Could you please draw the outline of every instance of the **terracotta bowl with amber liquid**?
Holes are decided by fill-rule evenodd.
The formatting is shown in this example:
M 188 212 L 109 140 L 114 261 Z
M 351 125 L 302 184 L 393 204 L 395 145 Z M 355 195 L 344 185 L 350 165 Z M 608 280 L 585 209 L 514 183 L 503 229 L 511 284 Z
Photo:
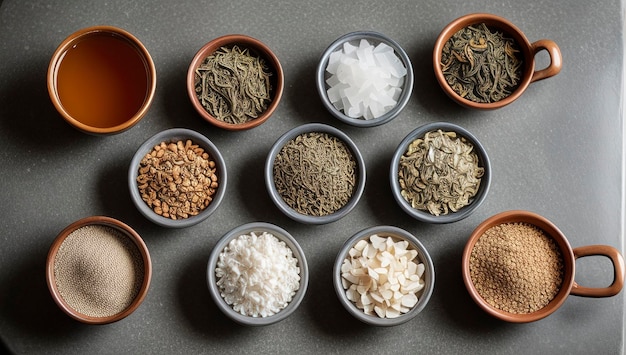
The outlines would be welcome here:
M 111 26 L 94 26 L 79 30 L 67 37 L 57 48 L 50 61 L 47 74 L 47 85 L 50 98 L 56 109 L 66 122 L 80 131 L 94 135 L 107 135 L 120 133 L 136 125 L 147 113 L 153 100 L 156 88 L 156 71 L 154 63 L 146 47 L 132 34 L 122 29 Z

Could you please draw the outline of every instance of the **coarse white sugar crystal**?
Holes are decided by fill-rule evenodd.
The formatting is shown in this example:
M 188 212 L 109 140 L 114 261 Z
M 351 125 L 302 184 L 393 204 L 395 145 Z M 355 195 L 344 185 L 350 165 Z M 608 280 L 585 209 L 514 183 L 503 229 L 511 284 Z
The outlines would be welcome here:
M 401 94 L 407 69 L 391 47 L 383 42 L 375 46 L 371 44 L 365 39 L 360 39 L 358 46 L 346 41 L 340 49 L 330 54 L 326 70 L 330 75 L 326 80 L 328 98 L 336 109 L 343 111 L 345 115 L 353 118 L 372 119 L 379 117 L 387 113 L 396 105 Z
M 389 53 L 393 53 L 394 51 L 392 47 L 388 45 L 383 42 L 381 42 L 374 48 L 373 52 L 376 53 L 383 53 L 387 52 Z
M 343 50 L 344 54 L 351 54 L 355 52 L 357 48 L 357 47 L 353 45 L 349 42 L 345 42 L 343 45 Z
M 330 73 L 335 74 L 336 72 L 337 67 L 342 56 L 342 52 L 340 51 L 336 51 L 332 53 L 331 53 L 329 57 L 328 65 L 326 70 Z
M 382 318 L 395 318 L 410 311 L 419 301 L 418 293 L 424 288 L 425 283 L 422 277 L 425 270 L 424 264 L 419 262 L 417 250 L 411 248 L 407 240 L 395 241 L 393 237 L 374 234 L 368 238 L 360 240 L 348 251 L 348 256 L 343 262 L 341 266 L 342 285 L 346 291 L 346 297 L 367 315 L 375 315 Z
M 291 249 L 282 241 L 272 234 L 267 232 L 258 233 L 253 232 L 241 235 L 229 242 L 219 256 L 215 273 L 221 296 L 238 313 L 253 317 L 267 317 L 275 314 L 287 306 L 300 286 L 300 269 Z

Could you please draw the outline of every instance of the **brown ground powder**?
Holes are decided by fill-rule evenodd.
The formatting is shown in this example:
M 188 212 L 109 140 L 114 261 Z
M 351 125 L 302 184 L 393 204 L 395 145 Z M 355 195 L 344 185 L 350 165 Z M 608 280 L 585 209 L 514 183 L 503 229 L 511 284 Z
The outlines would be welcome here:
M 481 297 L 494 307 L 510 313 L 521 314 L 531 313 L 545 307 L 557 294 L 562 284 L 563 278 L 563 258 L 559 249 L 554 240 L 537 227 L 523 223 L 505 223 L 490 228 L 481 236 L 475 245 L 470 256 L 470 275 L 473 283 Z
M 143 281 L 144 267 L 140 252 L 133 241 L 116 229 L 100 225 L 91 225 L 80 228 L 69 234 L 59 248 L 54 263 L 54 270 L 57 289 L 67 304 L 75 310 L 86 315 L 94 317 L 106 317 L 120 313 L 130 305 L 138 293 Z

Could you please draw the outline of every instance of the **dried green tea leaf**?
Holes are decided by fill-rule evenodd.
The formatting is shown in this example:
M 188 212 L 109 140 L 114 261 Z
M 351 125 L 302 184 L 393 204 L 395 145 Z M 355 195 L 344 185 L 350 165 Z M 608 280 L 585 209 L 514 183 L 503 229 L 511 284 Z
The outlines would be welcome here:
M 247 122 L 256 118 L 267 109 L 271 100 L 271 89 L 270 76 L 272 75 L 263 59 L 250 53 L 248 49 L 241 49 L 236 45 L 231 48 L 223 47 L 204 59 L 200 66 L 196 69 L 195 82 L 196 95 L 207 112 L 220 121 L 233 124 L 239 124 Z
M 473 145 L 463 137 L 457 136 L 455 132 L 445 132 L 441 130 L 427 132 L 423 138 L 419 138 L 410 143 L 405 153 L 400 157 L 399 166 L 399 181 L 402 196 L 413 208 L 426 211 L 436 216 L 458 211 L 461 208 L 470 204 L 473 198 L 479 191 L 481 179 L 484 173 L 484 168 L 479 166 L 479 159 L 473 149 Z

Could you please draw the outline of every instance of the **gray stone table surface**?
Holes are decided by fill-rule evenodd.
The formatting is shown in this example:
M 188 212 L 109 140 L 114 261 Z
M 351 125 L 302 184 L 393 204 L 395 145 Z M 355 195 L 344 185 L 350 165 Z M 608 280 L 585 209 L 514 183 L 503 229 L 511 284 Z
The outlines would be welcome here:
M 602 243 L 623 250 L 624 224 L 623 5 L 619 0 L 514 1 L 469 1 L 433 0 L 388 2 L 378 1 L 130 1 L 104 0 L 56 1 L 4 0 L 0 7 L 0 208 L 0 335 L 7 348 L 16 353 L 187 353 L 331 353 L 472 353 L 613 354 L 623 352 L 624 292 L 615 297 L 596 299 L 570 296 L 558 311 L 542 321 L 520 325 L 499 322 L 482 312 L 469 297 L 461 279 L 461 254 L 468 236 L 481 221 L 503 210 L 527 209 L 547 217 L 563 231 L 573 247 Z M 48 62 L 57 45 L 74 30 L 100 24 L 120 26 L 137 36 L 153 55 L 158 74 L 157 93 L 148 115 L 129 132 L 100 138 L 78 132 L 63 121 L 49 101 L 45 81 Z M 54 303 L 45 285 L 44 262 L 55 235 L 75 220 L 91 215 L 107 215 L 124 221 L 139 232 L 150 249 L 154 268 L 151 288 L 142 306 L 125 320 L 105 326 L 87 326 L 66 317 Z M 453 19 L 471 12 L 488 12 L 504 16 L 522 29 L 531 42 L 544 38 L 554 40 L 562 51 L 564 67 L 558 76 L 532 84 L 520 99 L 505 108 L 488 112 L 471 111 L 454 104 L 440 89 L 433 74 L 431 54 L 436 36 Z M 308 292 L 299 309 L 285 321 L 267 327 L 249 328 L 236 325 L 221 314 L 210 298 L 205 283 L 206 261 L 218 238 L 235 226 L 254 221 L 275 223 L 292 233 L 305 251 L 311 274 Z M 432 121 L 456 122 L 474 133 L 485 146 L 492 161 L 493 182 L 485 203 L 467 219 L 448 225 L 427 225 L 411 219 L 392 199 L 388 178 L 390 160 L 397 145 L 414 128 Z M 272 203 L 264 187 L 262 171 L 266 154 L 275 140 L 288 129 L 310 122 L 324 122 L 344 130 L 357 144 L 365 157 L 368 179 L 364 195 L 354 211 L 340 221 L 320 226 L 301 225 L 283 216 Z M 331 271 L 338 248 L 354 233 L 372 225 L 396 225 L 416 235 L 430 252 L 436 268 L 435 292 L 425 310 L 410 322 L 391 328 L 370 327 L 356 321 L 341 307 L 332 288 Z M 133 152 L 146 138 L 169 127 L 187 127 L 203 133 L 217 145 L 227 161 L 230 179 L 224 202 L 210 219 L 181 231 L 162 228 L 147 221 L 131 203 L 125 177 Z M 340 123 L 324 110 L 315 90 L 314 73 L 320 53 L 337 37 L 356 30 L 375 30 L 391 36 L 410 54 L 415 74 L 414 92 L 405 110 L 393 122 L 374 128 L 356 128 Z M 187 67 L 196 51 L 214 37 L 238 32 L 256 37 L 271 47 L 282 62 L 286 79 L 283 100 L 269 122 L 245 132 L 223 131 L 204 122 L 193 110 L 184 90 Z M 577 283 L 600 287 L 612 281 L 610 264 L 600 256 L 577 261 Z M 538 55 L 539 66 L 546 66 L 547 54 Z

